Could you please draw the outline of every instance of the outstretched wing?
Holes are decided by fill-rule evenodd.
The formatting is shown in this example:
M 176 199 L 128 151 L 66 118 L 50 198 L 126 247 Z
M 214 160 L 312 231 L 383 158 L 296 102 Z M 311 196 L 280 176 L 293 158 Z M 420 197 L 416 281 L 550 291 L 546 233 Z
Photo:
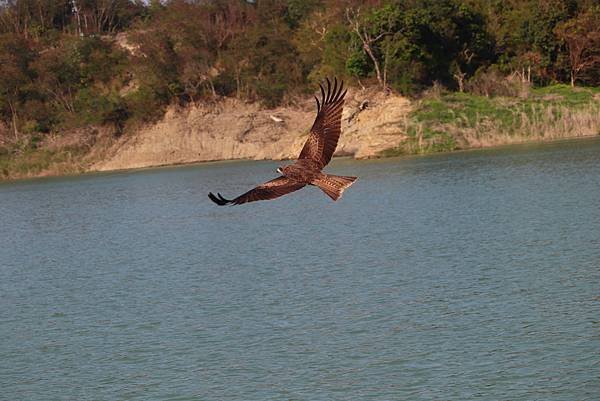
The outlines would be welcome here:
M 221 206 L 229 204 L 236 205 L 254 201 L 274 199 L 300 189 L 306 185 L 306 184 L 296 182 L 286 177 L 282 176 L 265 183 L 243 194 L 232 200 L 226 199 L 218 192 L 216 196 L 212 193 L 207 194 L 212 201 Z
M 343 86 L 343 80 L 339 86 L 336 77 L 332 86 L 330 80 L 327 78 L 327 92 L 320 83 L 319 85 L 321 92 L 321 102 L 315 97 L 317 104 L 317 115 L 309 136 L 300 154 L 299 159 L 311 159 L 317 162 L 323 167 L 329 163 L 337 146 L 341 131 L 341 118 L 346 91 L 342 92 Z

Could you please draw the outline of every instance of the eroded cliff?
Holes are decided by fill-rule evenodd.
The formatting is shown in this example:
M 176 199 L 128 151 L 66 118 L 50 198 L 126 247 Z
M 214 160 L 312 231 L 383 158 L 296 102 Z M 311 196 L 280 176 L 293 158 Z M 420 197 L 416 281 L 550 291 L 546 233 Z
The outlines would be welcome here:
M 201 105 L 168 111 L 160 122 L 143 128 L 134 135 L 122 137 L 112 145 L 103 159 L 92 165 L 91 170 L 102 171 L 217 160 L 246 159 L 294 159 L 299 153 L 315 117 L 316 107 L 313 100 L 305 100 L 296 106 L 265 110 L 255 103 L 247 103 L 234 99 L 226 99 L 211 105 Z M 342 133 L 336 154 L 364 158 L 373 157 L 383 150 L 395 147 L 406 138 L 403 128 L 411 108 L 411 102 L 406 98 L 396 95 L 385 95 L 381 93 L 355 90 L 348 93 L 342 120 Z

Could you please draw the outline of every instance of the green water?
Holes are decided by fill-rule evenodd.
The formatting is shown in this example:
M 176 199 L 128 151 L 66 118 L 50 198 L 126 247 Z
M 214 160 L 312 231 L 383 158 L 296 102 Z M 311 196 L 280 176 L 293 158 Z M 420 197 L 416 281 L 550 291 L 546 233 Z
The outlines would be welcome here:
M 222 163 L 176 168 L 0 184 L 0 400 L 599 400 L 600 388 L 600 141 L 581 141 L 556 144 L 373 161 L 335 160 L 329 172 L 360 177 L 336 204 L 315 188 L 307 188 L 279 200 L 236 207 L 216 207 L 205 195 L 214 190 L 231 197 L 275 176 L 278 163 L 262 162 Z

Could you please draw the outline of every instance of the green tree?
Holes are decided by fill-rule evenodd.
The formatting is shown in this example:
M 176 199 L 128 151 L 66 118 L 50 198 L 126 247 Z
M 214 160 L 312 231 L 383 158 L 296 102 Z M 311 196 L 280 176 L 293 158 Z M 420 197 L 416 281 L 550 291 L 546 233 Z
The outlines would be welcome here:
M 253 29 L 247 32 L 245 36 L 237 39 L 228 51 L 227 68 L 229 74 L 234 77 L 236 84 L 236 94 L 252 99 L 262 99 L 267 106 L 275 106 L 281 102 L 285 93 L 296 89 L 303 82 L 302 65 L 298 64 L 299 57 L 289 38 L 287 27 L 281 24 L 266 26 L 258 23 Z
M 31 72 L 28 67 L 33 55 L 26 40 L 13 34 L 4 34 L 0 36 L 0 75 L 2 78 L 0 81 L 0 109 L 5 120 L 11 121 L 12 130 L 14 134 L 15 140 L 19 140 L 19 109 L 29 89 L 31 81 Z
M 465 77 L 473 74 L 480 66 L 490 62 L 493 57 L 493 42 L 485 30 L 485 22 L 482 16 L 473 9 L 449 0 L 440 1 L 410 2 L 394 2 L 367 10 L 347 8 L 346 16 L 349 27 L 359 44 L 355 49 L 360 47 L 368 57 L 373 72 L 381 88 L 387 88 L 388 84 L 409 93 L 415 87 L 429 84 L 435 80 L 439 80 L 448 84 L 452 82 L 452 73 L 457 77 L 459 86 L 463 84 Z M 353 72 L 365 74 L 365 63 L 356 53 L 351 53 L 348 66 Z
M 60 41 L 60 46 L 48 49 L 41 54 L 31 65 L 37 77 L 35 81 L 36 88 L 42 92 L 57 114 L 57 121 L 66 122 L 70 125 L 95 124 L 104 122 L 105 118 L 119 102 L 116 98 L 118 91 L 124 80 L 126 58 L 122 51 L 115 49 L 111 42 L 92 37 L 80 39 L 73 37 Z
M 592 81 L 598 82 L 600 71 L 600 7 L 595 7 L 557 26 L 556 31 L 557 36 L 566 43 L 569 54 L 570 80 L 571 86 L 575 86 L 575 82 L 584 74 L 589 73 L 592 75 Z
M 560 63 L 563 46 L 555 34 L 555 29 L 557 25 L 573 16 L 577 9 L 577 3 L 572 0 L 563 1 L 559 0 L 507 0 L 491 2 L 487 12 L 488 30 L 495 39 L 497 48 L 498 62 L 504 71 L 519 75 L 523 81 L 530 81 L 534 79 L 538 82 L 560 79 L 564 66 Z

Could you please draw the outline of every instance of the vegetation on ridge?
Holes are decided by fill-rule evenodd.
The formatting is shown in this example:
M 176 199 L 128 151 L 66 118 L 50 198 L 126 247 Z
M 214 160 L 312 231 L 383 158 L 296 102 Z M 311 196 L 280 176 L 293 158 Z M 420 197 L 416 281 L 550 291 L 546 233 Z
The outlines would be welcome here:
M 463 91 L 477 96 L 514 98 L 519 105 L 524 88 L 561 84 L 592 86 L 600 84 L 600 3 L 596 0 L 270 0 L 0 0 L 0 155 L 4 158 L 19 157 L 41 146 L 48 136 L 101 126 L 109 129 L 116 136 L 133 132 L 141 124 L 161 118 L 167 106 L 210 102 L 224 96 L 259 102 L 269 107 L 289 102 L 314 90 L 315 83 L 327 76 L 338 76 L 355 86 L 372 86 L 416 97 L 436 83 L 449 90 L 440 100 L 447 104 L 476 103 L 497 102 L 484 99 L 466 101 Z M 437 151 L 462 145 L 459 138 L 424 120 L 407 131 L 422 141 L 424 136 L 440 137 L 431 146 Z M 502 111 L 500 120 L 514 118 L 515 108 Z M 435 107 L 434 100 L 422 103 L 423 110 Z

